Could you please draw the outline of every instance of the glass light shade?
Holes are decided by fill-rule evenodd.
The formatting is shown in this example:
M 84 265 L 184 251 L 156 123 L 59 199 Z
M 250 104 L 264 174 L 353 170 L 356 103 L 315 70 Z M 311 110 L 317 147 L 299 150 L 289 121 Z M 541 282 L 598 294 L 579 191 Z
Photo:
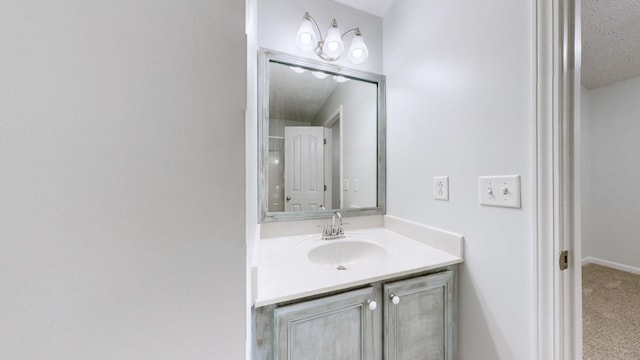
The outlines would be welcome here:
M 313 71 L 312 74 L 315 78 L 320 79 L 324 79 L 330 75 L 321 71 Z
M 334 75 L 333 78 L 334 81 L 338 83 L 343 83 L 349 80 L 349 79 L 343 76 L 338 75 Z
M 334 59 L 339 57 L 342 53 L 344 49 L 344 44 L 342 40 L 340 31 L 336 23 L 335 25 L 335 19 L 330 28 L 329 28 L 327 37 L 324 42 L 322 50 L 325 55 L 330 58 Z
M 348 52 L 348 58 L 351 63 L 356 64 L 361 64 L 367 59 L 368 55 L 368 49 L 363 39 L 362 35 L 357 34 L 353 36 L 350 48 Z
M 289 66 L 292 71 L 299 74 L 302 73 L 306 72 L 306 69 L 300 67 L 294 66 Z
M 302 21 L 298 30 L 296 37 L 296 43 L 301 50 L 306 51 L 311 51 L 315 49 L 317 45 L 317 38 L 316 34 L 314 30 L 314 26 L 310 19 L 305 17 Z

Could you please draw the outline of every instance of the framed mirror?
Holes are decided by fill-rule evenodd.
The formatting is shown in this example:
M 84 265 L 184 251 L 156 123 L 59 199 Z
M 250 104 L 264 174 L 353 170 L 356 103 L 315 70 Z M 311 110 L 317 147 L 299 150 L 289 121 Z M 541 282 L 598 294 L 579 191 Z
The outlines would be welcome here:
M 343 216 L 385 214 L 386 175 L 386 157 L 385 76 L 344 68 L 334 65 L 269 50 L 261 49 L 258 93 L 259 205 L 261 222 L 323 218 L 329 217 L 334 211 L 340 211 Z

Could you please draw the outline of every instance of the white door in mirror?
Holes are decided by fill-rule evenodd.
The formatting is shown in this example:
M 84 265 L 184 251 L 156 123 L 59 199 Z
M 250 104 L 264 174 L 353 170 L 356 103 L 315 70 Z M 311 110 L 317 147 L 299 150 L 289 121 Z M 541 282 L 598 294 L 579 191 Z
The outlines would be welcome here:
M 521 196 L 520 175 L 510 175 L 508 176 L 483 176 L 479 177 L 479 197 L 481 205 L 505 207 L 517 208 L 521 208 Z
M 324 132 L 322 127 L 300 126 L 285 126 L 285 211 L 314 211 L 321 210 L 324 205 Z

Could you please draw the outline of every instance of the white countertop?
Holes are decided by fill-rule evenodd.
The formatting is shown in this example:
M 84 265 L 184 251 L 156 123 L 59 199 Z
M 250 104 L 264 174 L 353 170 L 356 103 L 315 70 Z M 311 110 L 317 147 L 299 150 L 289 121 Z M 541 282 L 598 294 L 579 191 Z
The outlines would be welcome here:
M 307 253 L 314 248 L 330 242 L 339 242 L 345 240 L 320 240 L 320 234 L 290 236 L 262 239 L 259 244 L 260 248 L 254 273 L 254 305 L 258 307 L 366 284 L 392 278 L 442 267 L 462 262 L 461 253 L 454 254 L 441 250 L 422 241 L 418 241 L 382 227 L 344 231 L 347 236 L 365 238 L 383 247 L 387 252 L 387 256 L 378 263 L 360 268 L 351 268 L 340 270 L 324 265 L 314 264 L 308 260 Z

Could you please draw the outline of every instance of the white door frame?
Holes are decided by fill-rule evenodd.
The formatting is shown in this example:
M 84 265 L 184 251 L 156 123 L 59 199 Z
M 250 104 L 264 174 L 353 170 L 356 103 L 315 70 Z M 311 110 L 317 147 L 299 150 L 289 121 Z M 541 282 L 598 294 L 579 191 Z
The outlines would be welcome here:
M 337 107 L 335 111 L 330 114 L 323 124 L 324 127 L 329 128 L 333 128 L 338 121 L 339 131 L 339 139 L 332 139 L 332 141 L 339 141 L 339 160 L 340 164 L 339 169 L 339 174 L 332 174 L 332 176 L 339 176 L 339 187 L 336 189 L 332 189 L 332 191 L 339 191 L 339 200 L 340 204 L 335 208 L 341 208 L 344 203 L 342 186 L 343 180 L 343 166 L 344 162 L 343 153 L 343 106 L 342 104 Z M 335 207 L 336 203 L 331 205 Z M 326 158 L 324 162 L 327 162 Z
M 579 110 L 581 41 L 580 34 L 580 0 L 536 0 L 535 21 L 536 26 L 534 46 L 537 89 L 535 95 L 534 164 L 535 224 L 536 254 L 534 274 L 536 313 L 536 360 L 563 360 L 582 359 L 582 322 L 580 229 L 578 152 Z M 562 272 L 559 268 L 560 250 L 569 250 L 569 269 Z

